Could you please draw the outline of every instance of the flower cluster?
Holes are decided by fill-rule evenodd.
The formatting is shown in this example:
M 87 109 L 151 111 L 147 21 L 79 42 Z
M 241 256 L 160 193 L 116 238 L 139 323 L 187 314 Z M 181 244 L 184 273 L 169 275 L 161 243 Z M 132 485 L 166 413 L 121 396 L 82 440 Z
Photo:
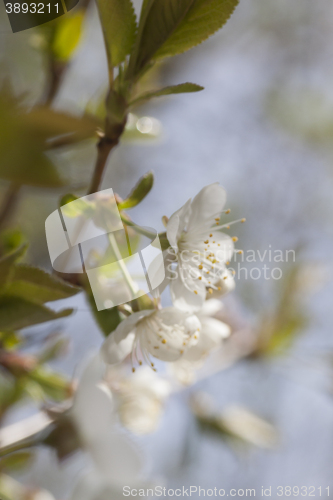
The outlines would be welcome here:
M 102 357 L 107 364 L 119 363 L 130 355 L 134 372 L 136 366 L 145 362 L 155 370 L 153 358 L 168 362 L 176 362 L 182 359 L 188 362 L 196 362 L 221 343 L 230 333 L 229 327 L 220 321 L 208 317 L 220 309 L 220 303 L 210 297 L 215 293 L 224 293 L 234 288 L 234 281 L 226 266 L 234 254 L 234 239 L 222 231 L 232 223 L 221 224 L 221 214 L 231 212 L 224 209 L 226 198 L 225 190 L 216 183 L 203 188 L 194 199 L 189 201 L 171 216 L 167 223 L 167 236 L 170 246 L 165 252 L 166 278 L 162 288 L 169 284 L 173 306 L 155 310 L 144 310 L 131 314 L 122 321 L 113 334 L 109 336 L 102 347 Z
M 233 255 L 235 238 L 228 236 L 223 230 L 232 224 L 221 224 L 221 215 L 230 211 L 224 209 L 226 197 L 225 190 L 216 183 L 202 189 L 197 196 L 172 215 L 167 223 L 166 233 L 170 246 L 164 252 L 165 280 L 160 289 L 161 293 L 169 284 L 173 306 L 161 308 L 161 300 L 154 300 L 155 309 L 142 309 L 134 313 L 128 304 L 120 309 L 124 317 L 116 329 L 105 340 L 98 355 L 92 359 L 81 377 L 72 410 L 72 417 L 81 439 L 82 445 L 89 453 L 92 463 L 90 472 L 81 478 L 73 493 L 72 500 L 86 498 L 90 500 L 121 497 L 120 484 L 145 484 L 141 472 L 142 468 L 139 454 L 126 437 L 117 430 L 119 424 L 136 434 L 146 434 L 156 430 L 162 415 L 165 402 L 171 393 L 195 380 L 195 373 L 204 363 L 209 354 L 223 346 L 223 342 L 231 333 L 230 327 L 215 317 L 223 306 L 220 297 L 234 288 L 235 282 L 227 267 Z M 167 370 L 158 370 L 162 361 L 167 363 Z

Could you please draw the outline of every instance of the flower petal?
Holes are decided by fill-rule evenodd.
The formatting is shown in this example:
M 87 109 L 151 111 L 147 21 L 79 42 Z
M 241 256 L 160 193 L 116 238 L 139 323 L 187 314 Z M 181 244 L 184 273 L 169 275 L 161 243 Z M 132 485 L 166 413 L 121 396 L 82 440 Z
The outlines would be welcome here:
M 188 221 L 189 215 L 189 210 L 191 203 L 191 199 L 189 199 L 184 205 L 171 216 L 167 224 L 167 237 L 169 242 L 171 246 L 175 247 L 177 246 L 177 242 Z
M 104 479 L 104 481 L 115 486 L 120 484 L 121 485 L 130 483 L 139 479 L 143 464 L 142 457 L 137 448 L 124 434 L 110 431 L 99 440 L 95 442 L 89 450 L 97 470 Z
M 219 311 L 222 309 L 223 305 L 221 301 L 213 298 L 205 301 L 202 308 L 199 313 L 198 316 L 213 316 Z
M 146 315 L 151 313 L 151 311 L 148 310 L 135 313 L 125 319 L 121 322 L 113 333 L 112 332 L 101 347 L 101 355 L 105 362 L 109 364 L 114 364 L 123 360 L 132 350 L 135 334 L 135 327 L 137 322 Z
M 221 213 L 224 207 L 226 200 L 226 192 L 224 188 L 217 183 L 215 183 L 205 187 L 196 195 L 191 204 L 191 212 L 188 225 L 188 232 L 192 230 L 209 223 L 209 219 L 213 223 L 215 217 Z
M 109 430 L 113 421 L 113 402 L 111 392 L 103 382 L 103 376 L 105 369 L 105 365 L 99 354 L 92 358 L 86 367 L 80 379 L 77 390 L 74 397 L 74 402 L 71 411 L 71 415 L 79 431 L 82 440 L 85 444 L 89 444 Z
M 187 287 L 179 276 L 175 279 L 171 280 L 170 289 L 171 296 L 172 300 L 174 306 L 183 311 L 188 312 L 195 312 L 200 310 L 205 300 L 206 294 L 206 290 L 204 286 L 197 285 L 196 290 L 199 293 L 195 293 Z
M 200 360 L 209 354 L 213 350 L 222 345 L 222 341 L 230 335 L 230 327 L 224 323 L 216 319 L 208 317 L 203 318 L 201 317 L 200 319 L 202 327 L 200 334 L 198 343 L 185 352 L 184 359 L 188 361 L 195 362 Z

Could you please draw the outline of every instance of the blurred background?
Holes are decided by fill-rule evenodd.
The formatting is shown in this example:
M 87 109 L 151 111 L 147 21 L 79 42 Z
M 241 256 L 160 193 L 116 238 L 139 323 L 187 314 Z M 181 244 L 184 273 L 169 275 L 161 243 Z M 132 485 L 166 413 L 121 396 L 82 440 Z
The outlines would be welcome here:
M 221 363 L 214 371 L 170 398 L 157 431 L 152 434 L 135 438 L 144 454 L 150 476 L 172 488 L 193 485 L 209 488 L 254 488 L 284 486 L 332 486 L 333 454 L 333 317 L 331 280 L 333 237 L 331 223 L 333 215 L 333 68 L 333 4 L 327 0 L 279 0 L 249 0 L 240 3 L 233 16 L 222 31 L 195 49 L 161 65 L 151 76 L 151 86 L 158 87 L 188 81 L 203 85 L 205 90 L 195 95 L 184 95 L 156 100 L 135 110 L 140 122 L 133 116 L 133 127 L 110 158 L 103 184 L 124 197 L 143 174 L 150 170 L 155 172 L 154 190 L 131 214 L 137 223 L 163 231 L 161 216 L 170 215 L 205 185 L 218 181 L 226 188 L 233 218 L 246 217 L 246 224 L 234 227 L 233 234 L 239 237 L 238 246 L 244 250 L 245 269 L 281 267 L 282 279 L 245 279 L 245 272 L 236 281 L 236 290 L 224 299 L 223 319 L 233 327 L 234 335 Z M 56 207 L 61 194 L 86 188 L 91 176 L 95 155 L 95 141 L 87 140 L 70 149 L 55 152 L 54 160 L 71 187 L 50 190 L 24 186 L 10 221 L 30 242 L 27 260 L 46 269 L 51 270 L 44 232 L 44 220 Z M 97 113 L 107 87 L 106 60 L 97 12 L 94 3 L 89 3 L 84 21 L 83 34 L 54 102 L 54 108 L 80 115 L 85 108 Z M 9 79 L 17 94 L 24 94 L 30 104 L 36 103 L 43 92 L 47 72 L 38 28 L 12 34 L 1 4 L 0 55 L 1 76 Z M 103 339 L 82 294 L 61 303 L 76 308 L 76 314 L 55 324 L 33 328 L 37 338 L 43 338 L 56 328 L 69 342 L 66 353 L 51 363 L 52 368 L 74 378 L 77 366 L 89 353 L 98 349 Z M 84 464 L 83 456 L 75 455 L 59 465 L 52 450 L 43 447 L 25 472 L 17 475 L 24 483 L 50 490 L 56 499 L 66 500 Z M 272 424 L 278 437 L 273 446 L 257 442 L 251 430 L 239 430 L 248 437 L 243 444 L 200 419 L 200 401 L 204 403 L 209 396 L 217 412 L 236 406 L 244 407 Z M 34 404 L 23 402 L 7 413 L 4 424 L 18 421 L 35 411 Z M 269 261 L 268 249 L 297 252 L 295 261 L 275 263 Z M 246 262 L 249 249 L 266 255 L 261 261 Z M 6 189 L 6 181 L 2 181 L 2 194 Z

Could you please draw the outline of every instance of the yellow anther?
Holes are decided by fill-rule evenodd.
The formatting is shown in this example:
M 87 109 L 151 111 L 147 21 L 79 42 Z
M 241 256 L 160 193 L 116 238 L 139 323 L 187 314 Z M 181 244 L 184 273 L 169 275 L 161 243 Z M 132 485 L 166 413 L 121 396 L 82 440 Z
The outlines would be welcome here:
M 216 220 L 214 221 L 218 221 L 216 222 L 220 221 L 220 218 L 219 217 L 214 219 Z
M 201 275 L 198 279 L 201 280 L 202 280 L 202 279 Z
M 219 291 L 221 291 L 221 287 L 219 285 L 218 290 Z
M 229 276 L 224 276 L 223 278 L 225 281 L 228 277 Z
M 240 254 L 243 254 L 243 250 L 240 250 L 236 253 Z
M 195 289 L 194 293 L 197 295 L 198 293 Z
M 227 227 L 226 225 L 226 229 L 230 229 L 230 228 L 229 224 Z
M 151 366 L 154 367 L 154 363 L 151 363 Z
M 212 237 L 214 235 L 212 233 L 208 236 Z
M 209 242 L 209 240 L 204 241 L 205 244 L 208 244 Z
M 235 242 L 239 241 L 238 240 L 238 237 L 232 237 L 232 241 Z
M 194 335 L 194 339 L 197 339 L 198 338 L 197 335 Z
M 184 352 L 184 350 L 180 350 L 180 354 L 183 354 Z
M 228 261 L 227 260 L 226 265 L 230 265 L 230 261 Z
M 220 246 L 220 244 L 217 245 Z
M 166 339 L 163 339 L 162 342 L 162 344 L 166 344 L 167 343 Z
M 140 359 L 139 364 L 141 366 L 143 364 L 141 360 Z
M 135 368 L 133 366 L 132 370 L 133 374 L 135 372 Z
M 232 210 L 228 209 L 225 211 L 225 214 L 229 214 L 231 211 Z
M 201 270 L 203 269 L 203 265 L 201 264 L 197 267 Z
M 211 295 L 213 293 L 213 289 L 211 288 L 209 288 L 208 291 Z
M 246 218 L 243 218 L 243 220 L 242 218 L 240 222 L 243 223 L 246 221 Z

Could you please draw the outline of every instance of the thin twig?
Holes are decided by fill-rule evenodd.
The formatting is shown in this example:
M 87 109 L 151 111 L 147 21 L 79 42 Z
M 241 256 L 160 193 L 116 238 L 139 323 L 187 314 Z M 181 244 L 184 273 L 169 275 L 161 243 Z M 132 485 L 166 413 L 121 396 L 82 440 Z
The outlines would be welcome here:
M 98 191 L 101 183 L 106 166 L 109 155 L 112 149 L 118 144 L 120 135 L 114 139 L 107 139 L 106 137 L 102 137 L 97 145 L 98 152 L 94 171 L 89 189 L 87 194 L 91 194 Z

